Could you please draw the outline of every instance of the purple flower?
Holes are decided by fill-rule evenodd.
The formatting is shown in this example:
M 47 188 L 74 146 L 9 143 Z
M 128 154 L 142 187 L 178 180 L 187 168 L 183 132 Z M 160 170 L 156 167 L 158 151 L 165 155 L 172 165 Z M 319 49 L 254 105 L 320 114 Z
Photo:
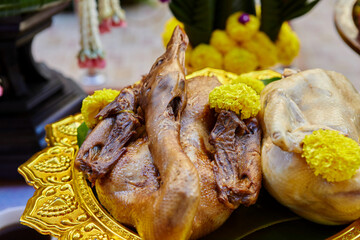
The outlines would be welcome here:
M 160 0 L 160 2 L 165 3 L 167 3 L 171 1 L 172 0 Z
M 240 23 L 245 24 L 250 21 L 250 17 L 249 14 L 245 13 L 243 13 L 238 19 L 238 20 Z

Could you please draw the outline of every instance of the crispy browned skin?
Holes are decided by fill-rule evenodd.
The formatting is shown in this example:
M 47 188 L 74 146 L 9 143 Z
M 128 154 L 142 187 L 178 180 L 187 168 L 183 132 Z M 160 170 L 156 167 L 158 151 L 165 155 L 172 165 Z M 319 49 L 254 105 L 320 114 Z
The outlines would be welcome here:
M 226 122 L 218 120 L 213 111 L 209 109 L 208 96 L 212 88 L 221 85 L 215 77 L 199 77 L 185 81 L 184 72 L 184 55 L 187 39 L 181 29 L 177 28 L 168 46 L 165 54 L 158 59 L 147 76 L 143 80 L 138 102 L 145 119 L 146 135 L 129 141 L 121 148 L 126 150 L 111 167 L 108 173 L 96 181 L 96 189 L 100 202 L 120 223 L 135 226 L 141 237 L 145 239 L 196 239 L 216 229 L 229 217 L 234 207 L 224 202 L 221 197 L 223 193 L 218 186 L 217 180 L 221 174 L 214 170 L 216 154 L 219 161 L 226 161 L 231 162 L 230 166 L 218 164 L 218 168 L 231 168 L 234 164 L 243 168 L 232 169 L 233 179 L 240 178 L 240 170 L 249 175 L 251 180 L 256 180 L 244 167 L 249 166 L 258 172 L 256 155 L 253 151 L 258 151 L 260 146 L 253 146 L 251 140 L 245 140 L 244 135 L 261 134 L 258 130 L 252 132 L 252 125 L 243 123 L 248 132 L 236 132 L 236 140 L 227 144 L 251 144 L 247 150 L 241 149 L 241 153 L 225 159 L 216 151 L 229 151 L 219 143 L 218 138 L 213 139 L 213 146 L 209 141 L 211 131 L 215 131 Z M 103 112 L 124 113 L 118 110 L 118 104 L 111 103 Z M 112 114 L 103 114 L 103 122 L 112 120 Z M 229 192 L 226 196 L 230 199 L 242 199 L 238 196 L 233 196 L 234 192 Z M 242 194 L 243 201 L 247 202 L 248 194 Z M 220 136 L 226 136 L 228 132 L 219 132 Z M 252 189 L 254 185 L 248 185 Z
M 141 200 L 150 200 L 152 194 L 158 190 L 160 186 L 160 181 L 159 174 L 154 164 L 148 147 L 149 143 L 146 138 L 140 138 L 126 146 L 127 150 L 109 173 L 104 177 L 96 181 L 96 191 L 101 204 L 120 222 L 132 226 L 136 226 L 136 222 L 141 220 L 141 215 L 142 211 L 146 206 L 146 201 Z M 151 204 L 149 201 L 147 204 Z
M 230 138 L 229 131 L 238 124 L 234 124 L 232 128 L 226 121 L 220 121 L 209 108 L 208 99 L 209 92 L 215 87 L 221 85 L 216 78 L 198 77 L 186 81 L 187 102 L 184 110 L 181 115 L 180 143 L 183 150 L 195 167 L 200 179 L 200 201 L 192 224 L 191 239 L 196 239 L 211 232 L 223 224 L 235 208 L 233 204 L 243 202 L 247 205 L 253 203 L 259 191 L 261 183 L 260 160 L 259 162 L 260 134 L 256 119 L 252 119 L 242 122 L 243 131 L 237 131 L 233 137 L 234 141 L 228 141 L 227 146 L 240 151 L 231 158 L 224 156 L 218 153 L 229 151 L 219 142 L 213 145 L 209 143 L 210 133 L 222 128 L 229 130 L 220 132 L 216 141 L 225 135 Z M 107 208 L 116 219 L 122 223 L 135 226 L 141 217 L 144 202 L 151 201 L 151 195 L 160 188 L 160 176 L 154 165 L 154 161 L 148 147 L 149 143 L 146 139 L 140 139 L 134 143 L 129 144 L 127 152 L 121 158 L 109 174 L 96 183 L 96 188 L 100 202 Z M 239 196 L 239 191 L 222 191 L 218 186 L 217 179 L 221 179 L 223 171 L 230 171 L 228 178 L 232 179 L 234 183 L 240 183 L 239 188 L 244 191 Z M 222 198 L 224 192 L 229 199 L 237 199 L 228 205 Z M 244 174 L 252 181 L 249 185 L 239 178 Z M 226 162 L 230 165 L 222 164 L 216 165 L 214 160 L 217 154 L 217 161 Z M 241 148 L 237 144 L 247 144 Z M 213 171 L 215 165 L 218 171 Z M 182 171 L 186 170 L 181 166 Z
M 186 107 L 181 116 L 181 135 L 180 139 L 182 148 L 194 165 L 199 175 L 200 181 L 200 202 L 193 222 L 191 239 L 196 239 L 205 235 L 213 231 L 224 223 L 233 210 L 229 208 L 219 201 L 214 172 L 212 163 L 214 159 L 215 148 L 209 142 L 210 133 L 214 126 L 216 120 L 214 112 L 209 108 L 208 98 L 210 91 L 215 87 L 221 85 L 217 78 L 213 77 L 197 77 L 192 79 L 187 80 L 187 102 Z
M 219 192 L 219 199 L 227 206 L 232 209 L 236 208 L 241 204 L 248 206 L 256 202 L 261 186 L 261 171 L 260 148 L 261 133 L 258 122 L 256 118 L 247 119 L 245 123 L 233 112 L 223 110 L 218 115 L 216 124 L 211 133 L 210 143 L 213 144 L 216 150 L 214 166 L 217 188 Z
M 134 178 L 126 178 L 115 185 L 117 193 L 114 198 L 109 198 L 114 187 L 105 180 L 101 181 L 97 187 L 99 198 L 106 208 L 113 209 L 113 215 L 122 222 L 135 226 L 140 236 L 146 239 L 186 239 L 190 237 L 192 224 L 199 203 L 200 191 L 198 174 L 194 166 L 183 151 L 180 144 L 180 115 L 186 103 L 184 64 L 184 56 L 188 41 L 187 36 L 180 28 L 176 28 L 165 53 L 155 63 L 147 76 L 143 79 L 140 97 L 140 106 L 144 113 L 148 142 L 147 144 L 154 164 L 161 177 L 160 183 L 149 180 L 154 178 L 154 171 L 146 171 L 147 177 L 144 184 L 129 185 L 132 179 L 136 183 L 141 182 L 139 171 L 155 168 L 141 163 L 135 164 L 129 174 Z M 126 159 L 134 159 L 130 152 L 121 159 L 118 164 L 125 164 Z M 133 190 L 129 197 L 123 198 L 124 187 Z M 132 208 L 122 208 L 121 212 L 117 212 L 118 201 Z M 131 196 L 138 196 L 132 200 Z M 114 176 L 112 171 L 109 176 Z M 123 215 L 123 211 L 128 214 Z M 132 143 L 128 148 L 134 145 Z
M 75 162 L 75 167 L 83 171 L 88 175 L 88 178 L 93 184 L 97 178 L 100 178 L 108 172 L 118 160 L 126 150 L 124 147 L 133 136 L 136 135 L 136 130 L 140 125 L 141 117 L 135 113 L 138 106 L 139 85 L 135 85 L 132 87 L 127 87 L 122 89 L 118 97 L 111 103 L 104 108 L 96 117 L 108 117 L 98 123 L 94 130 L 88 136 L 79 150 Z
M 180 144 L 180 115 L 186 103 L 185 82 L 185 65 L 184 58 L 185 52 L 188 42 L 188 37 L 178 26 L 174 31 L 173 35 L 167 47 L 165 54 L 158 58 L 149 73 L 143 81 L 143 85 L 141 90 L 140 105 L 144 112 L 146 129 L 149 141 L 149 148 L 155 165 L 160 173 L 161 179 L 161 184 L 159 189 L 148 199 L 144 199 L 144 206 L 137 217 L 136 227 L 140 235 L 146 239 L 187 239 L 191 233 L 192 222 L 196 212 L 199 201 L 200 193 L 199 179 L 198 174 L 194 166 L 183 151 Z

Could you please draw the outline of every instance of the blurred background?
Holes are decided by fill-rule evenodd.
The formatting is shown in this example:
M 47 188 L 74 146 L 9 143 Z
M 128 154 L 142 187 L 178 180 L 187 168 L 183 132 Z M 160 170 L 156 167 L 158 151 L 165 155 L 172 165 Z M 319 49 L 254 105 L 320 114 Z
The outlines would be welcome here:
M 157 0 L 125 0 L 121 2 L 126 14 L 127 28 L 112 28 L 111 32 L 100 36 L 105 51 L 106 67 L 99 71 L 106 80 L 101 84 L 84 84 L 84 76 L 88 75 L 88 70 L 79 67 L 77 57 L 80 47 L 79 19 L 75 11 L 76 7 L 75 0 L 65 10 L 53 17 L 51 26 L 37 34 L 32 43 L 32 54 L 37 62 L 45 63 L 49 68 L 57 71 L 76 82 L 85 93 L 89 94 L 98 89 L 108 88 L 119 89 L 140 80 L 149 70 L 156 58 L 164 52 L 164 48 L 161 35 L 164 29 L 164 24 L 172 15 L 167 4 Z M 301 44 L 300 53 L 290 67 L 301 70 L 316 68 L 331 70 L 344 74 L 360 91 L 360 55 L 350 48 L 341 38 L 335 27 L 334 19 L 336 0 L 323 0 L 316 5 L 313 10 L 303 16 L 291 21 L 291 25 L 299 37 Z M 20 209 L 11 209 L 17 212 L 16 221 L 21 214 L 27 201 L 34 194 L 34 188 L 26 185 L 24 181 L 16 171 L 17 167 L 46 144 L 44 140 L 43 126 L 69 114 L 62 110 L 64 116 L 56 115 L 62 105 L 61 101 L 57 107 L 48 106 L 52 111 L 45 120 L 39 119 L 36 107 L 24 115 L 31 115 L 30 124 L 36 126 L 36 137 L 32 131 L 35 126 L 30 126 L 31 137 L 20 137 L 24 132 L 21 128 L 24 124 L 18 117 L 17 113 L 13 116 L 11 111 L 7 112 L 0 108 L 0 161 L 3 165 L 0 170 L 1 176 L 6 175 L 15 176 L 21 182 L 14 182 L 0 177 L 0 212 L 13 215 L 13 212 L 5 212 L 8 208 L 20 206 Z M 30 148 L 22 158 L 12 158 L 12 153 L 25 152 L 24 144 L 19 144 L 20 140 L 28 139 L 32 143 L 35 136 L 40 143 L 35 147 Z M 12 169 L 10 173 L 4 167 L 8 162 L 12 164 Z M 78 110 L 81 103 L 77 98 L 79 106 L 75 109 Z M 11 126 L 15 119 L 17 125 Z M 10 124 L 12 129 L 8 128 L 5 124 Z M 23 146 L 19 152 L 18 145 Z M 13 143 L 8 139 L 12 137 Z M 18 133 L 14 131 L 20 129 Z M 15 147 L 13 151 L 10 147 Z
M 80 47 L 79 25 L 77 16 L 73 11 L 74 6 L 69 7 L 66 11 L 54 16 L 52 26 L 37 35 L 33 43 L 33 53 L 36 60 L 45 63 L 51 68 L 57 70 L 76 81 L 88 94 L 97 89 L 108 88 L 120 88 L 140 80 L 142 75 L 146 74 L 157 57 L 164 52 L 161 35 L 165 23 L 172 15 L 167 5 L 157 1 L 122 1 L 122 5 L 126 12 L 127 28 L 113 28 L 110 33 L 100 35 L 106 55 L 107 66 L 102 71 L 106 78 L 105 84 L 99 85 L 84 85 L 81 79 L 87 71 L 79 68 L 77 62 L 76 55 Z M 335 0 L 321 1 L 307 14 L 292 21 L 291 23 L 301 42 L 300 54 L 293 63 L 292 67 L 302 70 L 314 68 L 321 68 L 340 72 L 353 82 L 356 88 L 360 91 L 360 56 L 343 42 L 336 29 L 334 22 Z

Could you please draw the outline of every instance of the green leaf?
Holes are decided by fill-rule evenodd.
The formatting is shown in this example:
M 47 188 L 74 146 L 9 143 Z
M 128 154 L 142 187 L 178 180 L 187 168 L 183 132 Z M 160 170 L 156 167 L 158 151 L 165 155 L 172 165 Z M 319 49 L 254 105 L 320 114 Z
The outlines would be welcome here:
M 189 23 L 191 22 L 191 18 L 188 13 L 186 9 L 183 8 L 174 2 L 172 1 L 169 5 L 170 9 L 177 20 L 178 19 L 180 22 L 185 23 Z
M 292 1 L 287 1 L 283 4 L 283 8 L 282 6 L 284 13 L 283 11 L 283 15 L 286 15 L 288 10 L 290 12 L 291 12 L 302 7 L 303 7 L 307 0 L 290 0 Z
M 185 31 L 187 34 L 189 38 L 189 40 L 192 46 L 195 47 L 200 44 L 203 43 L 208 44 L 211 36 L 211 31 L 204 30 L 192 25 L 184 24 L 185 26 Z
M 197 1 L 189 0 L 172 0 L 169 5 L 170 9 L 174 15 L 179 21 L 183 22 L 185 26 L 185 30 L 193 47 L 194 47 L 201 43 L 208 43 L 213 30 L 214 20 L 214 16 L 216 0 L 195 0 Z
M 234 10 L 233 7 L 233 3 L 238 1 L 230 0 L 226 0 L 220 1 L 222 0 L 216 2 L 216 15 L 214 19 L 214 29 L 221 29 L 221 30 L 225 29 L 226 21 L 228 17 L 228 16 L 232 14 Z
M 264 79 L 260 80 L 265 84 L 263 85 L 266 85 L 274 81 L 280 80 L 282 78 L 280 77 L 273 77 L 275 78 Z
M 180 21 L 184 23 L 185 29 L 191 44 L 194 47 L 201 43 L 209 43 L 212 32 L 216 29 L 224 29 L 228 16 L 237 11 L 243 11 L 251 14 L 255 14 L 255 5 L 254 0 L 178 0 L 172 0 L 169 5 L 169 7 L 175 17 Z
M 245 12 L 249 14 L 256 15 L 255 1 L 253 0 L 235 0 L 233 3 L 233 9 L 232 13 L 239 11 L 241 11 Z M 222 0 L 218 0 L 220 1 Z
M 260 30 L 266 33 L 272 41 L 276 41 L 282 24 L 285 21 L 287 21 L 303 15 L 310 11 L 320 0 L 314 0 L 310 1 L 304 0 L 285 0 L 281 1 L 277 0 L 261 0 L 261 23 Z
M 284 15 L 284 20 L 288 21 L 295 18 L 299 17 L 305 14 L 311 10 L 320 0 L 315 0 L 317 1 L 313 1 L 302 7 L 294 11 L 290 14 L 288 15 Z
M 282 8 L 283 4 L 282 1 L 276 0 L 262 0 L 261 3 L 261 21 L 260 30 L 264 32 L 265 32 L 272 41 L 276 41 L 279 32 L 282 24 L 283 23 L 282 12 Z
M 77 129 L 77 143 L 80 148 L 81 146 L 85 140 L 88 134 L 89 130 L 89 129 L 85 123 L 84 121 Z

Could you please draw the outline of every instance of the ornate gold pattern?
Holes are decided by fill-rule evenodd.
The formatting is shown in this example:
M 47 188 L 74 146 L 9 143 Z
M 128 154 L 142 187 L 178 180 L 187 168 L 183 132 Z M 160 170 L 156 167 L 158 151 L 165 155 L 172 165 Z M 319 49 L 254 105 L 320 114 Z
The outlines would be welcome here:
M 36 164 L 35 166 L 34 164 L 34 168 L 39 171 L 48 173 L 61 172 L 66 170 L 70 167 L 70 163 L 71 161 L 69 157 L 70 156 L 55 156 L 53 157 L 52 157 Z
M 221 83 L 224 84 L 230 84 L 232 80 L 236 79 L 239 76 L 233 73 L 224 71 L 219 69 L 205 68 L 204 69 L 197 71 L 187 76 L 188 79 L 191 78 L 199 76 L 204 76 L 211 77 L 216 76 Z
M 360 239 L 360 221 L 358 220 L 356 221 L 348 227 L 339 233 L 335 235 L 328 239 L 335 240 L 349 240 Z
M 29 200 L 20 222 L 35 229 L 43 234 L 48 234 L 57 237 L 61 240 L 94 239 L 112 240 L 123 239 L 139 240 L 140 238 L 134 233 L 118 223 L 104 210 L 97 200 L 86 180 L 84 175 L 73 167 L 74 160 L 78 149 L 76 129 L 83 121 L 81 114 L 73 115 L 54 123 L 46 126 L 46 139 L 48 147 L 36 154 L 24 164 L 20 166 L 18 170 L 24 177 L 29 185 L 34 186 L 36 190 L 33 197 Z
M 46 126 L 46 139 L 48 147 L 36 154 L 18 168 L 19 173 L 25 178 L 27 183 L 33 186 L 36 190 L 33 197 L 29 199 L 24 212 L 20 220 L 22 224 L 32 227 L 42 234 L 48 234 L 57 237 L 61 240 L 77 240 L 81 239 L 88 240 L 98 239 L 107 240 L 140 240 L 140 237 L 130 230 L 120 224 L 110 216 L 108 212 L 100 205 L 86 179 L 84 174 L 73 167 L 75 157 L 78 150 L 77 142 L 76 129 L 83 121 L 80 113 L 66 118 L 52 124 Z M 347 228 L 330 239 L 360 239 L 360 221 L 358 220 Z M 226 78 L 233 77 L 222 73 L 223 81 L 230 81 Z M 207 74 L 203 71 L 199 73 L 194 73 L 190 76 L 197 76 Z M 218 76 L 220 72 L 214 74 Z
M 80 123 L 76 122 L 74 122 L 66 125 L 62 125 L 58 126 L 58 131 L 61 133 L 73 136 L 76 136 L 77 134 L 77 129 L 80 125 Z
M 77 202 L 75 202 L 75 197 L 70 195 L 59 195 L 61 196 L 57 196 L 52 199 L 48 200 L 43 206 L 42 205 L 37 213 L 37 214 L 43 217 L 56 217 L 60 216 L 65 215 L 74 211 L 77 207 Z

